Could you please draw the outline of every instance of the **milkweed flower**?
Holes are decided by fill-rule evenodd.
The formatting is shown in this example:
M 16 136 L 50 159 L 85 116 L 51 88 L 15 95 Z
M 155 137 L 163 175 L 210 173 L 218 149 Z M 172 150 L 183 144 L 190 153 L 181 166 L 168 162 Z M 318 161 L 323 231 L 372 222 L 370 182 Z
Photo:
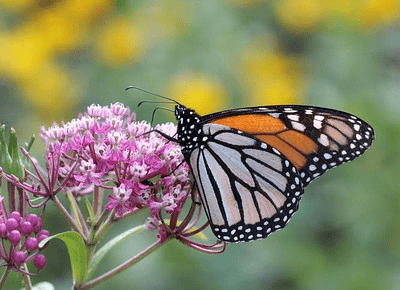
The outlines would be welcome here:
M 172 123 L 157 125 L 154 129 L 146 122 L 136 122 L 135 114 L 131 114 L 129 109 L 117 102 L 108 107 L 102 107 L 98 105 L 89 106 L 85 114 L 81 114 L 78 118 L 59 126 L 55 124 L 47 129 L 42 126 L 41 137 L 46 144 L 48 169 L 55 168 L 59 171 L 57 178 L 58 182 L 65 183 L 65 190 L 69 190 L 76 196 L 84 196 L 92 192 L 94 186 L 110 190 L 108 197 L 108 203 L 104 208 L 109 211 L 115 210 L 117 218 L 121 218 L 128 213 L 149 206 L 154 216 L 163 208 L 170 214 L 175 210 L 179 211 L 182 195 L 187 194 L 191 186 L 188 164 L 182 163 L 183 157 L 178 146 L 161 136 L 158 131 L 170 136 L 174 135 L 176 128 Z M 156 195 L 160 187 L 162 192 L 161 196 Z M 180 195 L 172 194 L 178 190 Z
M 31 160 L 35 172 L 27 171 L 27 180 L 22 182 L 14 180 L 11 175 L 4 174 L 9 181 L 13 181 L 17 186 L 31 193 L 35 196 L 44 198 L 43 204 L 50 200 L 57 201 L 56 195 L 62 192 L 72 195 L 77 201 L 93 193 L 93 209 L 98 214 L 97 227 L 99 227 L 107 214 L 115 221 L 134 214 L 140 210 L 150 208 L 150 214 L 145 223 L 145 229 L 152 231 L 158 230 L 156 235 L 162 243 L 170 238 L 177 238 L 185 244 L 206 252 L 223 249 L 220 243 L 215 248 L 193 242 L 187 238 L 203 230 L 208 224 L 198 227 L 201 211 L 194 200 L 198 197 L 196 192 L 190 195 L 193 185 L 190 179 L 190 167 L 185 163 L 179 144 L 163 136 L 173 136 L 176 132 L 176 126 L 171 123 L 157 125 L 153 128 L 145 121 L 138 122 L 134 113 L 120 102 L 108 106 L 90 105 L 85 112 L 69 122 L 63 122 L 59 125 L 55 123 L 49 128 L 42 127 L 40 136 L 44 142 L 47 153 L 45 157 L 47 176 L 43 176 L 36 160 L 23 150 L 24 154 Z M 58 205 L 75 230 L 81 233 L 87 242 L 89 238 L 89 229 L 81 226 L 64 210 Z M 188 200 L 193 203 L 188 213 L 179 221 L 181 213 L 189 196 L 193 196 Z M 107 194 L 107 203 L 102 208 L 103 194 Z M 165 213 L 169 218 L 164 218 Z
M 43 269 L 46 263 L 46 257 L 40 252 L 46 247 L 39 247 L 39 241 L 51 236 L 47 230 L 42 230 L 42 219 L 35 214 L 29 214 L 25 217 L 18 211 L 14 211 L 9 213 L 5 205 L 4 198 L 0 195 L 0 237 L 2 241 L 0 248 L 0 267 L 6 267 L 16 272 L 21 272 L 30 275 L 30 274 L 24 265 L 32 261 L 35 261 L 40 254 L 40 263 L 33 263 L 37 270 Z
M 136 115 L 119 102 L 108 106 L 91 105 L 77 118 L 59 125 L 55 123 L 49 128 L 42 127 L 40 136 L 44 142 L 46 151 L 44 169 L 24 148 L 20 149 L 30 164 L 25 166 L 19 158 L 15 163 L 16 139 L 12 152 L 13 159 L 5 153 L 0 169 L 0 176 L 7 180 L 14 193 L 13 197 L 18 192 L 19 202 L 17 211 L 14 203 L 8 215 L 2 197 L 0 201 L 0 238 L 10 244 L 9 248 L 0 246 L 0 265 L 21 272 L 26 276 L 31 274 L 24 269 L 27 262 L 32 261 L 38 272 L 46 266 L 46 259 L 41 252 L 48 244 L 40 243 L 51 235 L 43 227 L 43 220 L 34 214 L 28 214 L 27 207 L 42 208 L 41 216 L 45 216 L 44 206 L 50 201 L 54 204 L 76 233 L 67 233 L 69 239 L 75 239 L 73 245 L 81 244 L 81 248 L 87 248 L 90 254 L 113 223 L 131 216 L 144 209 L 149 212 L 149 217 L 137 227 L 133 227 L 129 232 L 134 233 L 141 229 L 155 232 L 158 241 L 116 268 L 98 278 L 88 282 L 80 280 L 76 288 L 98 283 L 113 276 L 116 269 L 121 270 L 137 262 L 151 250 L 174 238 L 179 240 L 184 244 L 197 250 L 208 253 L 222 253 L 226 245 L 219 241 L 210 245 L 197 242 L 191 238 L 208 227 L 208 222 L 201 223 L 202 208 L 198 200 L 199 196 L 191 181 L 189 164 L 185 163 L 179 144 L 173 140 L 177 127 L 171 123 L 157 125 L 153 128 L 149 123 L 136 121 Z M 58 196 L 61 192 L 66 194 L 72 210 L 67 210 Z M 8 151 L 3 141 L 4 126 L 0 128 L 0 145 L 3 153 Z M 85 199 L 87 218 L 80 207 L 80 199 Z M 127 233 L 121 233 L 115 240 L 118 240 Z M 52 237 L 64 237 L 65 232 Z M 88 265 L 93 255 L 88 254 Z M 0 286 L 5 282 L 2 278 Z

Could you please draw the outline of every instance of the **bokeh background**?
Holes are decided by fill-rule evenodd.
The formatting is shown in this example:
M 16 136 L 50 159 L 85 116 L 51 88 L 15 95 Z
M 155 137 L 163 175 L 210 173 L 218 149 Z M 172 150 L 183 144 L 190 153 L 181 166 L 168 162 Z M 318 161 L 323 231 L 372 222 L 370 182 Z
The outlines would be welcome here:
M 126 86 L 135 85 L 174 98 L 202 114 L 242 106 L 282 104 L 307 104 L 333 108 L 350 112 L 368 121 L 376 129 L 376 140 L 372 148 L 356 161 L 333 170 L 308 186 L 298 212 L 287 227 L 263 241 L 229 245 L 222 255 L 208 255 L 194 251 L 173 240 L 135 266 L 96 289 L 374 289 L 400 289 L 400 191 L 398 181 L 400 170 L 400 2 L 396 0 L 287 0 L 283 1 L 237 0 L 212 1 L 176 0 L 141 1 L 81 0 L 0 0 L 0 123 L 16 128 L 21 145 L 34 133 L 38 136 L 40 125 L 50 126 L 53 121 L 70 120 L 92 103 L 105 105 L 119 101 L 136 111 L 139 120 L 149 120 L 156 105 L 148 104 L 137 110 L 138 101 L 156 99 L 137 91 L 125 91 Z M 33 282 L 48 280 L 59 289 L 70 289 L 72 281 L 70 268 L 65 246 L 59 241 L 53 241 L 47 249 L 48 267 Z M 98 274 L 122 262 L 154 241 L 154 233 L 147 233 L 128 241 L 106 258 Z M 69 229 L 50 205 L 46 225 L 53 234 Z M 108 237 L 143 221 L 144 217 L 122 223 L 113 229 Z M 41 161 L 44 152 L 42 141 L 37 139 L 31 152 Z M 174 120 L 172 114 L 160 112 L 155 117 L 156 123 Z M 21 285 L 13 274 L 5 287 L 18 290 Z

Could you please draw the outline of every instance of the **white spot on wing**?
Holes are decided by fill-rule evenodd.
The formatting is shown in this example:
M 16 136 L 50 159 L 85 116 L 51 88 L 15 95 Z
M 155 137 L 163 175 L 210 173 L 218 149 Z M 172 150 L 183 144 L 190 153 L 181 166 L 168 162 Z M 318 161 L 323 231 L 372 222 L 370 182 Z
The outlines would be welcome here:
M 304 132 L 306 128 L 305 125 L 297 122 L 291 122 L 293 129 L 298 130 L 296 131 Z
M 327 136 L 328 135 L 323 134 L 322 133 L 318 139 L 318 142 L 321 144 L 325 146 L 328 146 L 329 144 L 329 140 Z
M 293 121 L 299 121 L 299 115 L 292 114 L 287 116 L 288 118 L 289 119 Z
M 322 127 L 322 122 L 314 119 L 313 124 L 313 126 L 317 129 L 321 129 Z

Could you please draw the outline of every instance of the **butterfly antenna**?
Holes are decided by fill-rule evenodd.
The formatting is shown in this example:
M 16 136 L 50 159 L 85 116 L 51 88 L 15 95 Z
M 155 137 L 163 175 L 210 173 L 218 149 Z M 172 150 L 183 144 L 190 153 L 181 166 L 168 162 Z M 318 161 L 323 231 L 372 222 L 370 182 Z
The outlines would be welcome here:
M 169 101 L 153 101 L 146 100 L 139 102 L 137 106 L 139 107 L 144 103 L 160 104 L 170 104 L 173 102 Z
M 155 112 L 158 110 L 164 110 L 172 112 L 174 112 L 174 110 L 168 108 L 162 107 L 158 107 L 154 109 L 152 115 L 151 121 L 151 125 L 153 128 L 153 123 L 155 115 Z
M 173 99 L 157 94 L 146 90 L 139 87 L 134 86 L 130 86 L 125 89 L 126 90 L 135 89 L 151 95 L 156 96 L 163 99 L 168 100 L 178 105 L 180 105 L 180 103 Z

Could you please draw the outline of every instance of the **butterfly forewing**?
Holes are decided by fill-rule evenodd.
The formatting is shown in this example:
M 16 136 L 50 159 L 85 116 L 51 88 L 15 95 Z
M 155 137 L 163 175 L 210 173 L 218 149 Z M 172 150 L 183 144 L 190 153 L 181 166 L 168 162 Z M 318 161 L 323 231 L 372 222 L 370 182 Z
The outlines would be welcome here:
M 371 145 L 374 138 L 374 131 L 366 122 L 348 113 L 324 108 L 301 106 L 274 106 L 268 107 L 246 108 L 222 112 L 204 116 L 204 121 L 229 126 L 251 134 L 277 149 L 295 165 L 299 172 L 304 186 L 308 185 L 312 180 L 323 174 L 326 170 L 352 160 L 360 155 Z
M 294 165 L 278 151 L 250 135 L 244 134 L 228 127 L 214 124 L 205 124 L 203 130 L 203 134 L 208 137 L 206 142 L 192 152 L 190 163 L 213 233 L 220 239 L 227 242 L 247 241 L 265 238 L 271 233 L 284 227 L 297 208 L 303 191 L 298 172 Z

